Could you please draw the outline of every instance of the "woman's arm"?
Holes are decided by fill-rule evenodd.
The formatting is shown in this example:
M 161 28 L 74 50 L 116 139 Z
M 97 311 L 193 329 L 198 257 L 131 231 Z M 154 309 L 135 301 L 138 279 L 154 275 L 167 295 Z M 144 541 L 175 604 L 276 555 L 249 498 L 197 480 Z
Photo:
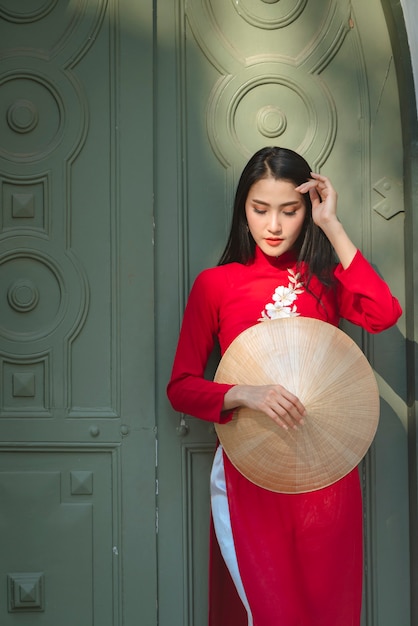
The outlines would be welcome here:
M 335 275 L 337 282 L 337 296 L 340 316 L 372 333 L 380 332 L 394 325 L 402 313 L 399 303 L 392 295 L 388 286 L 379 276 L 350 239 L 337 217 L 337 194 L 330 181 L 327 177 L 312 173 L 312 179 L 296 188 L 301 193 L 309 192 L 312 204 L 312 216 L 314 221 L 323 231 L 332 245 L 340 261 L 340 265 L 336 268 Z
M 205 378 L 206 365 L 213 349 L 218 329 L 219 283 L 214 279 L 212 270 L 205 270 L 196 279 L 190 293 L 185 309 L 170 379 L 167 388 L 167 395 L 173 407 L 176 411 L 197 417 L 208 421 L 217 422 L 225 421 L 231 418 L 231 414 L 224 412 L 224 394 L 233 386 L 214 382 Z
M 336 292 L 340 316 L 372 333 L 379 333 L 393 326 L 402 314 L 402 310 L 398 301 L 392 294 L 387 284 L 378 274 L 359 250 L 349 267 L 345 269 L 339 264 L 334 273 L 336 280 Z

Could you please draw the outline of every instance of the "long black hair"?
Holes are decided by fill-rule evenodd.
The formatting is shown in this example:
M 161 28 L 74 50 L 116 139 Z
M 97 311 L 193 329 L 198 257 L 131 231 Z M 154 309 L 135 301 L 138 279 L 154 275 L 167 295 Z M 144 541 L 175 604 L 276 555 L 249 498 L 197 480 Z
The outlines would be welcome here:
M 254 257 L 256 244 L 248 228 L 246 216 L 245 205 L 250 188 L 259 180 L 268 178 L 289 181 L 298 186 L 310 178 L 311 168 L 303 157 L 291 149 L 276 147 L 265 147 L 256 152 L 247 163 L 242 172 L 236 190 L 230 234 L 225 249 L 217 265 L 222 265 L 232 262 L 246 264 L 252 261 Z M 306 208 L 305 218 L 300 235 L 295 245 L 298 255 L 298 262 L 306 268 L 304 278 L 307 287 L 312 275 L 316 275 L 323 284 L 331 285 L 332 270 L 336 262 L 335 251 L 323 231 L 314 222 L 312 216 L 312 207 L 309 193 L 305 193 L 304 197 Z

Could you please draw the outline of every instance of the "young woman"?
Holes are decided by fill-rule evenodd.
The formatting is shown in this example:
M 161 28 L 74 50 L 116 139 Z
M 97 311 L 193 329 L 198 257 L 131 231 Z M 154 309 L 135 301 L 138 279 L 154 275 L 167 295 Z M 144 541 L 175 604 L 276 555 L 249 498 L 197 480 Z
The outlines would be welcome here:
M 300 155 L 286 148 L 267 147 L 257 152 L 244 168 L 237 188 L 230 236 L 218 266 L 201 272 L 192 287 L 186 308 L 167 393 L 174 409 L 215 423 L 230 420 L 234 408 L 245 407 L 263 411 L 283 429 L 302 428 L 306 410 L 300 400 L 280 384 L 260 386 L 219 384 L 204 378 L 205 366 L 217 339 L 222 353 L 242 331 L 257 323 L 268 323 L 270 319 L 299 315 L 315 318 L 336 325 L 344 318 L 372 333 L 380 332 L 395 324 L 402 310 L 387 286 L 350 240 L 336 215 L 337 195 L 328 178 L 311 172 L 308 164 Z M 248 481 L 230 462 L 219 445 L 216 452 L 211 477 L 212 514 L 215 533 L 211 545 L 210 602 L 209 626 L 360 626 L 362 586 L 362 506 L 358 469 L 328 487 L 304 494 L 284 494 L 268 491 Z

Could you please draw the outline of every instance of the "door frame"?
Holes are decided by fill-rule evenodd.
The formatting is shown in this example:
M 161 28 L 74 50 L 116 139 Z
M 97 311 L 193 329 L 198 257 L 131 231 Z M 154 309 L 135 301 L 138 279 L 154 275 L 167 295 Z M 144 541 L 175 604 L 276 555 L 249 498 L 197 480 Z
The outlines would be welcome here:
M 410 549 L 411 624 L 418 622 L 418 538 L 415 531 L 418 526 L 418 431 L 416 427 L 418 377 L 418 331 L 415 323 L 416 311 L 418 311 L 418 251 L 413 248 L 418 241 L 418 134 L 417 111 L 410 52 L 406 31 L 405 21 L 401 6 L 397 0 L 380 0 L 393 52 L 398 83 L 403 145 L 404 167 L 405 227 L 405 281 L 406 301 L 404 314 L 406 323 L 406 336 L 408 428 L 408 462 Z M 172 112 L 171 120 L 164 120 L 161 129 L 161 122 L 157 114 L 156 135 L 172 138 L 173 142 L 168 149 L 168 141 L 166 147 L 170 154 L 180 158 L 179 177 L 172 180 L 173 187 L 177 192 L 179 203 L 185 191 L 181 157 L 184 138 L 184 123 L 181 112 L 181 101 L 184 96 L 180 88 L 177 98 L 178 109 Z M 173 301 L 178 311 L 182 312 L 187 285 L 182 284 L 178 290 L 173 284 L 169 286 L 170 293 L 174 294 Z M 161 385 L 160 391 L 157 379 L 157 421 L 159 411 L 166 407 L 165 388 Z M 167 345 L 164 341 L 166 330 L 157 326 L 157 357 L 162 354 L 162 345 L 167 350 Z M 175 1 L 176 20 L 183 20 L 180 8 L 184 3 Z M 175 119 L 179 125 L 174 124 L 168 129 L 168 122 Z M 176 598 L 180 604 L 187 595 L 187 590 L 182 598 Z M 179 280 L 185 275 L 179 270 Z M 179 253 L 179 266 L 183 257 Z M 182 55 L 182 47 L 177 54 Z M 156 162 L 163 158 L 157 156 Z M 175 58 L 170 62 L 175 65 Z M 182 554 L 179 548 L 177 555 Z
M 405 304 L 407 377 L 408 444 L 409 493 L 410 521 L 410 546 L 411 624 L 417 623 L 418 617 L 418 537 L 416 531 L 418 527 L 418 433 L 416 422 L 418 411 L 418 327 L 416 323 L 418 311 L 418 133 L 417 107 L 410 51 L 404 16 L 400 2 L 393 0 L 381 0 L 393 51 L 398 82 L 403 143 L 404 165 L 405 231 Z

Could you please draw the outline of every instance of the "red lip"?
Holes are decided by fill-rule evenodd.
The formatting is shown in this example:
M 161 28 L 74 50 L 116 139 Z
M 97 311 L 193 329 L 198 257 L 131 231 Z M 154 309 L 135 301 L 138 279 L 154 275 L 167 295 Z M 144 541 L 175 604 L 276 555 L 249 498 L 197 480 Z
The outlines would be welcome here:
M 282 239 L 270 239 L 266 238 L 265 241 L 271 246 L 276 247 L 280 245 L 283 241 Z

